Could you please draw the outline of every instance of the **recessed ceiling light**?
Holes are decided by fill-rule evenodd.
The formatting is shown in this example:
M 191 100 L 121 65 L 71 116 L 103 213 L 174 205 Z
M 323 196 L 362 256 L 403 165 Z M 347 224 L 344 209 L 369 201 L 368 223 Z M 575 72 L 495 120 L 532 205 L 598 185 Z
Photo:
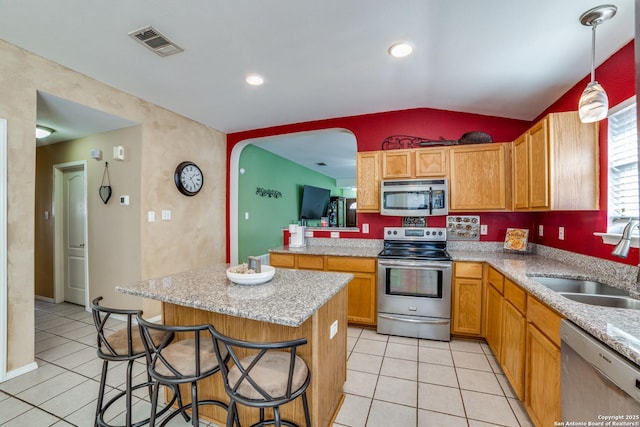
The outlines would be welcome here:
M 406 42 L 401 42 L 392 45 L 388 50 L 389 54 L 394 57 L 399 58 L 405 57 L 409 55 L 413 52 L 413 46 Z
M 264 80 L 262 76 L 255 74 L 251 74 L 253 75 L 248 75 L 245 80 L 249 84 L 255 86 L 259 86 L 263 84 Z

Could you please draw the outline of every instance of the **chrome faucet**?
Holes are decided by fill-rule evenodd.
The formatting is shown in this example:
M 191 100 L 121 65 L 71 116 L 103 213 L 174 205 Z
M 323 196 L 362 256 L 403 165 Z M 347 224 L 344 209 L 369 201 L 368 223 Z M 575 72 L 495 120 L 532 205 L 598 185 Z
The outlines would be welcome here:
M 639 222 L 636 220 L 630 220 L 628 224 L 625 227 L 621 238 L 612 252 L 612 255 L 622 258 L 626 258 L 629 252 L 631 243 L 631 234 L 635 227 L 639 227 Z M 639 267 L 636 279 L 636 291 L 640 293 L 640 264 Z
M 639 226 L 639 222 L 636 220 L 630 220 L 625 227 L 621 238 L 612 252 L 612 255 L 622 258 L 627 258 L 630 249 L 631 241 L 631 234 L 634 228 Z

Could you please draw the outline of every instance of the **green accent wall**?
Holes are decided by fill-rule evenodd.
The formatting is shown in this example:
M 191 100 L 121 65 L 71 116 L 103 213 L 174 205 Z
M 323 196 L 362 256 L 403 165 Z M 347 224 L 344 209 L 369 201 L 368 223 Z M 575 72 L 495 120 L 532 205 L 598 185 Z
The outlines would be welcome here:
M 240 154 L 239 167 L 246 171 L 239 175 L 238 188 L 238 262 L 245 262 L 247 257 L 265 254 L 269 249 L 284 245 L 282 228 L 299 221 L 300 200 L 303 184 L 330 189 L 332 196 L 342 196 L 342 190 L 336 187 L 335 179 L 306 168 L 249 143 Z M 282 198 L 263 197 L 256 193 L 258 188 L 280 192 Z M 309 226 L 317 225 L 318 221 L 308 221 Z M 245 212 L 250 216 L 245 220 Z

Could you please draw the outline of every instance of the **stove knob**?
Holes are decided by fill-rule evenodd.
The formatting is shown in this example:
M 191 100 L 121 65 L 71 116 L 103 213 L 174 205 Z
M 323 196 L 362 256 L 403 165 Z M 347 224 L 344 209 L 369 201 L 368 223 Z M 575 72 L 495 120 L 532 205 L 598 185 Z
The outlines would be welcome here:
M 426 235 L 428 236 L 432 233 L 430 231 L 426 231 Z
M 440 232 L 439 230 L 438 235 L 442 236 L 442 234 L 443 234 L 441 230 Z
M 393 233 L 395 235 L 399 234 L 398 233 L 397 230 L 394 230 Z

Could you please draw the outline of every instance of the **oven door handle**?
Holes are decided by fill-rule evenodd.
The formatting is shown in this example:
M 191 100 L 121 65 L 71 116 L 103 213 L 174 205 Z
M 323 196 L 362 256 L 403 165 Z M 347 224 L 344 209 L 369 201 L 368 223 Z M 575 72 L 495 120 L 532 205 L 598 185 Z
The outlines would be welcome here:
M 431 324 L 444 325 L 449 324 L 450 321 L 448 319 L 438 320 L 413 319 L 405 317 L 400 317 L 387 314 L 383 314 L 379 313 L 378 316 L 382 318 L 410 323 L 419 324 Z
M 392 260 L 379 260 L 379 266 L 384 267 L 390 266 L 395 267 L 417 267 L 426 269 L 431 268 L 439 268 L 437 269 L 451 268 L 452 263 L 448 261 L 443 262 L 433 261 L 421 261 L 399 260 L 396 261 Z

